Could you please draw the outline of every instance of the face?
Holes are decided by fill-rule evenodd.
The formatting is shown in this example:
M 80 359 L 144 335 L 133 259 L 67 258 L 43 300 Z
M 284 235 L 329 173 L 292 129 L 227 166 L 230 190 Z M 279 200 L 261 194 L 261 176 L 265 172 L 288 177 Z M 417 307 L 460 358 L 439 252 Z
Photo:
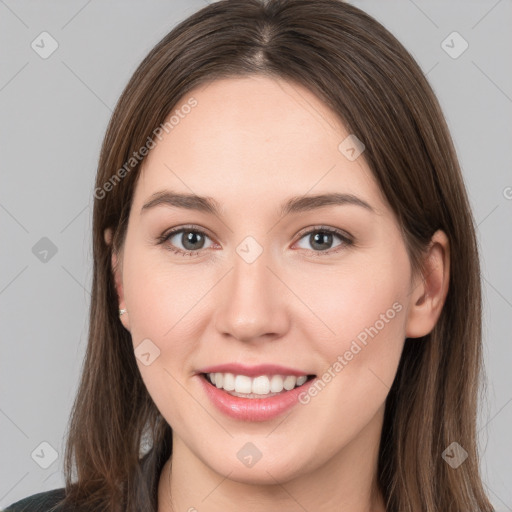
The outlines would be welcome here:
M 385 400 L 396 372 L 407 331 L 409 309 L 414 287 L 407 251 L 396 220 L 369 169 L 353 138 L 341 143 L 350 135 L 331 110 L 307 89 L 286 81 L 257 76 L 215 81 L 193 91 L 175 107 L 183 114 L 148 154 L 137 183 L 122 253 L 114 256 L 120 305 L 129 311 L 120 319 L 131 334 L 142 378 L 159 410 L 173 429 L 176 445 L 213 471 L 242 482 L 284 482 L 333 461 L 371 431 L 379 432 Z M 161 198 L 163 193 L 205 196 L 218 206 L 215 212 L 196 207 L 198 202 Z M 310 196 L 338 194 L 338 201 L 311 201 Z M 181 108 L 193 97 L 197 103 L 193 108 Z M 294 208 L 281 209 L 292 199 Z

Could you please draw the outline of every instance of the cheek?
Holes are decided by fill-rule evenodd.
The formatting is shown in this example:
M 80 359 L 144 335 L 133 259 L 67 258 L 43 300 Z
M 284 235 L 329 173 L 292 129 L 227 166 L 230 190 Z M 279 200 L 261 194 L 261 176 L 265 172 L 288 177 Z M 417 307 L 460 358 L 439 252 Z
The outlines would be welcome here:
M 133 246 L 126 254 L 123 264 L 123 276 L 125 299 L 130 318 L 130 332 L 139 370 L 147 390 L 155 404 L 165 417 L 169 424 L 180 424 L 186 422 L 187 408 L 183 405 L 188 403 L 190 397 L 183 388 L 185 365 L 189 360 L 195 348 L 193 335 L 188 331 L 194 316 L 194 305 L 205 291 L 194 289 L 185 271 L 185 266 L 174 268 L 148 252 Z M 139 354 L 150 353 L 146 361 Z
M 149 250 L 139 242 L 139 246 L 132 244 L 125 257 L 123 278 L 125 298 L 130 317 L 131 333 L 135 343 L 146 337 L 157 340 L 161 340 L 168 336 L 172 336 L 173 332 L 180 329 L 181 325 L 186 324 L 187 316 L 201 295 L 201 289 L 196 289 L 195 285 L 196 281 L 192 278 L 186 266 L 172 265 L 161 254 L 165 250 L 156 247 Z
M 383 273 L 371 271 L 369 266 L 357 272 L 353 271 L 343 276 L 339 286 L 333 287 L 327 295 L 318 293 L 316 299 L 322 307 L 322 319 L 335 333 L 319 337 L 312 328 L 306 335 L 311 344 L 309 348 L 324 363 L 317 382 L 299 399 L 306 409 L 311 431 L 319 431 L 325 441 L 318 449 L 318 455 L 327 457 L 331 451 L 346 444 L 365 428 L 384 404 L 395 376 L 404 342 L 406 308 L 404 302 L 407 291 L 404 274 L 396 270 Z M 332 275 L 331 283 L 336 281 Z
M 204 284 L 189 276 L 186 266 L 172 266 L 162 258 L 156 258 L 150 251 L 132 247 L 126 254 L 123 267 L 124 271 L 123 278 L 126 304 L 130 317 L 130 331 L 135 354 L 143 352 L 142 347 L 148 347 L 151 362 L 148 366 L 138 356 L 137 364 L 147 389 L 159 409 L 171 413 L 174 421 L 179 421 L 181 416 L 180 403 L 187 399 L 179 382 L 183 382 L 183 376 L 195 350 L 198 337 L 194 335 L 194 318 L 197 314 L 197 303 L 206 292 Z M 197 281 L 201 285 L 198 290 L 194 285 Z
M 319 272 L 314 287 L 312 281 L 308 281 L 310 286 L 303 289 L 307 293 L 308 303 L 321 319 L 322 323 L 313 317 L 306 338 L 315 341 L 313 348 L 324 365 L 326 381 L 336 396 L 336 401 L 358 414 L 358 405 L 363 401 L 374 401 L 372 407 L 377 407 L 384 399 L 393 381 L 405 339 L 406 303 L 409 288 L 409 261 L 405 248 L 397 246 L 396 250 L 383 251 L 368 256 L 329 273 Z M 327 401 L 334 398 L 328 392 L 324 397 Z
M 405 310 L 404 298 L 407 291 L 407 273 L 395 265 L 369 264 L 348 267 L 335 271 L 319 273 L 315 279 L 309 279 L 302 287 L 301 292 L 316 315 L 316 320 L 312 314 L 311 327 L 316 326 L 317 337 L 309 335 L 309 339 L 318 339 L 318 333 L 322 334 L 322 345 L 333 354 L 341 349 L 345 348 L 346 342 L 357 339 L 364 343 L 366 333 L 374 327 L 379 331 L 400 330 L 402 316 L 398 310 Z

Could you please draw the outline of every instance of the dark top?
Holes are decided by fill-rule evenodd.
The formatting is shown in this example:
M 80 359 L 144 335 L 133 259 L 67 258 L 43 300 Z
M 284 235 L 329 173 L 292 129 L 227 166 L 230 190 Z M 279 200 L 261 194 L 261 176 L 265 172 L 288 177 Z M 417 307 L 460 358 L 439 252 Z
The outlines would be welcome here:
M 66 512 L 65 508 L 55 506 L 65 495 L 65 488 L 59 488 L 48 491 L 42 492 L 26 497 L 21 500 L 14 503 L 7 507 L 3 512 Z
M 129 484 L 135 491 L 136 501 L 131 507 L 135 510 L 157 510 L 157 501 L 159 480 L 162 469 L 171 454 L 172 440 L 172 432 L 167 425 L 163 440 L 153 447 L 140 459 Z M 76 512 L 81 508 L 70 505 L 66 506 L 56 506 L 58 502 L 64 498 L 66 493 L 65 486 L 28 496 L 8 506 L 3 512 Z M 91 512 L 89 506 L 87 512 Z

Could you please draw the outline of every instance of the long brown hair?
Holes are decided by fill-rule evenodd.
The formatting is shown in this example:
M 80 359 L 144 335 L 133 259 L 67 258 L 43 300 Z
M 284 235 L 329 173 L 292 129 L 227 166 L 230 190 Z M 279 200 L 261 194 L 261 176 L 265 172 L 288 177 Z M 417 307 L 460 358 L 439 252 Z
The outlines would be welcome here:
M 141 161 L 126 167 L 135 152 L 145 145 L 157 127 L 165 123 L 174 106 L 195 87 L 219 78 L 258 74 L 282 78 L 303 85 L 316 94 L 365 145 L 364 157 L 399 222 L 414 269 L 422 270 L 421 259 L 434 231 L 442 228 L 450 242 L 451 273 L 447 298 L 441 315 L 433 331 L 421 339 L 406 339 L 398 371 L 387 399 L 378 464 L 378 480 L 388 511 L 413 512 L 492 511 L 480 478 L 476 439 L 476 414 L 482 373 L 481 350 L 481 288 L 475 227 L 454 146 L 437 99 L 419 66 L 398 40 L 373 18 L 355 7 L 338 0 L 222 0 L 205 7 L 180 23 L 152 49 L 133 75 L 119 99 L 105 135 L 98 166 L 93 217 L 93 275 L 89 338 L 80 384 L 70 419 L 65 457 L 66 503 L 85 510 L 157 511 L 157 489 L 161 468 L 172 452 L 172 432 L 148 394 L 137 367 L 130 336 L 118 319 L 118 301 L 111 268 L 111 251 L 122 247 Z M 444 461 L 441 453 L 455 440 L 468 454 L 468 459 L 455 470 Z M 106 227 L 114 231 L 112 247 L 103 240 Z

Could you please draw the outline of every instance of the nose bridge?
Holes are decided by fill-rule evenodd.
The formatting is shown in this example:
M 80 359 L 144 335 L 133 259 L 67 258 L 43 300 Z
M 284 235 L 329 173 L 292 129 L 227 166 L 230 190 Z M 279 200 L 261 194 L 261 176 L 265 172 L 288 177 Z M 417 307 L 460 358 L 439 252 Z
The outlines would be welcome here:
M 243 242 L 237 249 L 237 253 L 233 260 L 233 270 L 231 278 L 232 282 L 232 291 L 236 294 L 238 304 L 245 302 L 251 303 L 257 300 L 257 304 L 265 304 L 264 300 L 269 293 L 269 289 L 272 285 L 270 282 L 271 273 L 268 267 L 272 264 L 269 251 L 264 250 L 260 254 L 256 254 L 255 247 Z
M 271 251 L 265 248 L 253 237 L 246 237 L 236 248 L 233 257 L 233 267 L 226 279 L 221 292 L 223 296 L 217 311 L 217 327 L 221 332 L 230 334 L 237 339 L 249 341 L 270 334 L 278 334 L 285 328 L 286 313 L 283 304 L 282 284 L 268 267 L 273 268 Z

